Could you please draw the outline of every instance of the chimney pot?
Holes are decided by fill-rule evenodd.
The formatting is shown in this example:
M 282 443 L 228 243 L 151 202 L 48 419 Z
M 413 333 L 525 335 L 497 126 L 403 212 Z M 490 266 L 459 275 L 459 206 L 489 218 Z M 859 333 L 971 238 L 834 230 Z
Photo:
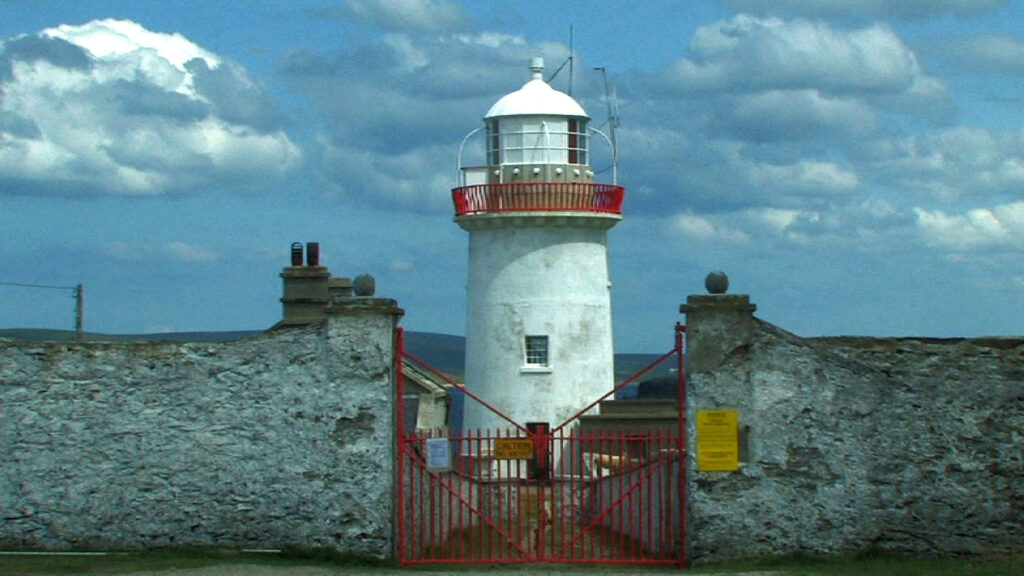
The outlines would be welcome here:
M 306 248 L 307 254 L 306 253 L 307 266 L 320 266 L 319 242 L 308 242 Z

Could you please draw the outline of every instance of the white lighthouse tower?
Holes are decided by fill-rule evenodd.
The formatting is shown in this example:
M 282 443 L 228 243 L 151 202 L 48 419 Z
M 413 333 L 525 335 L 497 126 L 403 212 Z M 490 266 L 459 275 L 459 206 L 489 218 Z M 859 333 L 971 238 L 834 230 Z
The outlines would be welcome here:
M 613 388 L 614 380 L 607 231 L 620 221 L 623 187 L 593 182 L 594 173 L 589 163 L 591 136 L 586 112 L 573 98 L 550 87 L 542 78 L 543 59 L 531 60 L 532 78 L 522 88 L 501 98 L 484 116 L 486 165 L 461 168 L 462 185 L 452 191 L 458 225 L 469 232 L 469 264 L 465 379 L 469 389 L 518 423 L 547 422 L 554 428 Z M 464 421 L 467 428 L 506 428 L 508 422 L 475 402 L 467 402 Z

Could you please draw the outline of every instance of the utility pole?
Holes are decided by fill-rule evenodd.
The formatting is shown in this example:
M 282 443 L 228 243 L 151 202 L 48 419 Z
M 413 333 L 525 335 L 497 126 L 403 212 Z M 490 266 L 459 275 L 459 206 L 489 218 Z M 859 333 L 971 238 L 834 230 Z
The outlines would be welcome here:
M 79 343 L 83 341 L 83 329 L 84 307 L 84 285 L 80 282 L 74 289 L 74 295 L 76 303 L 75 336 L 75 341 Z
M 27 288 L 59 290 L 71 290 L 76 303 L 75 318 L 75 342 L 82 342 L 84 338 L 83 326 L 84 322 L 84 284 L 80 283 L 73 287 L 7 282 L 0 281 L 0 286 L 7 286 Z

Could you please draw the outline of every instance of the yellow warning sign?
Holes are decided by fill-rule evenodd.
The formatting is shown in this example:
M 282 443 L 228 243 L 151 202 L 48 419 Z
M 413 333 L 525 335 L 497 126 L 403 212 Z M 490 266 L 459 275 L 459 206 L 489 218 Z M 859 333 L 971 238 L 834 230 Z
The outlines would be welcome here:
M 698 471 L 734 471 L 739 469 L 738 413 L 734 410 L 698 410 L 697 415 L 697 457 Z
M 494 443 L 494 458 L 498 460 L 524 460 L 533 457 L 533 442 L 531 439 L 517 438 L 497 438 Z

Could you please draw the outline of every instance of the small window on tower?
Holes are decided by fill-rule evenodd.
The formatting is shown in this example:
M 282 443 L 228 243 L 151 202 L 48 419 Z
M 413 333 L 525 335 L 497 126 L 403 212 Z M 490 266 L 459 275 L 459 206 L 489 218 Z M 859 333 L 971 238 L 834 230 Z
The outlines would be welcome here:
M 535 335 L 533 336 L 526 336 L 525 342 L 526 350 L 526 366 L 549 366 L 549 357 L 548 336 L 544 335 Z

